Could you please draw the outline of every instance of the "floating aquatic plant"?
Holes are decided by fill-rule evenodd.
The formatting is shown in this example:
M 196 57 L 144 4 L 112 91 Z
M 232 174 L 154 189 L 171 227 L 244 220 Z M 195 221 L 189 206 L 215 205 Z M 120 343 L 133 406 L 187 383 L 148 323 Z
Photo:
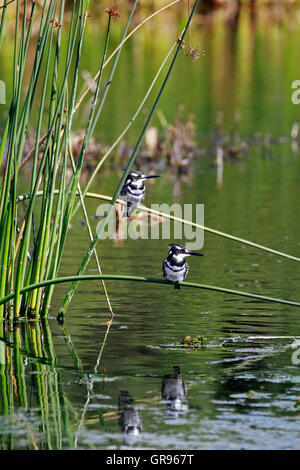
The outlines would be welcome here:
M 207 344 L 207 338 L 199 335 L 195 337 L 187 336 L 186 336 L 181 340 L 180 344 L 186 349 L 190 350 L 194 350 L 205 349 L 205 348 Z

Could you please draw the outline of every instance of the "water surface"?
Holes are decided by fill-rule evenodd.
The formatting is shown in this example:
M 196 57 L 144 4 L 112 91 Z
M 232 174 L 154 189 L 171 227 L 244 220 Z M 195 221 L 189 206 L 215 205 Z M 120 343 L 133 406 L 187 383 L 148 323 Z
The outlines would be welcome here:
M 299 448 L 299 411 L 296 406 L 300 396 L 299 365 L 292 363 L 293 336 L 300 335 L 299 313 L 297 308 L 199 290 L 165 288 L 161 286 L 108 281 L 107 286 L 115 315 L 99 362 L 99 354 L 106 330 L 109 313 L 99 282 L 80 283 L 63 326 L 57 323 L 55 317 L 68 286 L 57 286 L 48 325 L 22 323 L 17 330 L 9 332 L 5 324 L 5 341 L 1 341 L 1 406 L 0 431 L 2 448 L 80 448 L 115 449 L 132 447 L 158 449 L 212 449 Z M 181 201 L 204 202 L 206 224 L 299 256 L 299 219 L 291 216 L 297 212 L 299 193 L 297 175 L 300 171 L 298 156 L 291 153 L 288 146 L 274 148 L 279 158 L 270 162 L 254 151 L 244 163 L 225 165 L 222 185 L 217 185 L 216 167 L 204 164 L 194 173 L 193 194 L 187 185 L 183 185 Z M 190 260 L 189 280 L 299 301 L 300 268 L 296 262 L 282 259 L 225 239 L 206 234 L 204 248 L 205 258 Z M 115 245 L 112 240 L 105 240 L 98 246 L 103 272 L 142 275 L 161 276 L 161 263 L 167 251 L 167 242 L 163 240 L 125 240 L 122 245 Z M 118 406 L 119 392 L 127 389 L 142 420 L 142 431 L 138 439 L 129 441 L 118 423 Z M 69 274 L 78 267 L 87 245 L 86 227 L 80 225 L 80 213 L 71 228 L 62 274 Z M 174 366 L 179 366 L 187 391 L 182 407 L 174 412 L 162 398 L 161 388 L 164 377 L 171 374 Z M 147 202 L 166 199 L 166 187 L 172 200 L 172 177 L 167 175 L 148 188 Z M 181 340 L 188 335 L 205 337 L 207 342 L 202 349 L 190 350 L 180 346 Z M 97 204 L 89 203 L 89 215 L 95 214 Z M 94 189 L 105 192 L 105 184 L 99 181 Z M 92 262 L 86 273 L 94 272 L 95 267 Z M 255 339 L 257 336 L 286 338 Z M 111 183 L 117 182 L 117 175 L 111 175 Z

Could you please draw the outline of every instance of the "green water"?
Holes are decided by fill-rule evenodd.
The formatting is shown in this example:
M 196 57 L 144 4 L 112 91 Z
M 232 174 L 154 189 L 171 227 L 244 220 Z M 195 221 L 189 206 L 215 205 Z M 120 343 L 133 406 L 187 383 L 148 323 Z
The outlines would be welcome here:
M 292 336 L 300 336 L 300 313 L 298 308 L 194 289 L 175 290 L 158 285 L 106 281 L 115 316 L 99 361 L 109 313 L 101 287 L 97 281 L 80 283 L 62 327 L 55 318 L 67 289 L 66 285 L 56 286 L 48 323 L 23 322 L 17 327 L 4 323 L 0 344 L 0 448 L 5 449 L 110 449 L 133 448 L 172 449 L 300 449 L 299 409 L 296 405 L 300 395 L 300 366 L 292 361 Z M 171 121 L 179 104 L 184 103 L 188 112 L 195 111 L 200 140 L 213 130 L 217 110 L 224 110 L 225 127 L 231 128 L 235 111 L 241 111 L 241 132 L 249 136 L 258 131 L 280 136 L 289 134 L 292 125 L 299 117 L 299 108 L 290 102 L 290 83 L 300 77 L 300 66 L 294 58 L 300 41 L 297 31 L 278 24 L 265 24 L 258 18 L 255 26 L 246 10 L 242 15 L 237 31 L 233 34 L 218 19 L 214 30 L 199 28 L 197 42 L 208 52 L 200 64 L 179 65 L 160 107 Z M 249 147 L 249 155 L 237 163 L 225 162 L 221 178 L 213 161 L 204 157 L 196 161 L 190 180 L 181 184 L 181 190 L 174 195 L 174 176 L 170 172 L 147 187 L 146 205 L 156 202 L 205 204 L 205 225 L 236 235 L 300 257 L 299 181 L 300 167 L 299 150 L 286 143 L 260 148 Z M 190 258 L 189 281 L 215 285 L 275 297 L 299 301 L 300 264 L 209 234 L 205 234 L 204 258 Z M 98 249 L 103 272 L 160 277 L 162 261 L 167 253 L 167 240 L 125 240 L 123 244 L 104 239 Z M 128 49 L 122 63 L 123 68 L 131 53 L 133 79 L 138 81 L 136 96 L 129 99 L 130 81 L 126 79 L 119 84 L 125 103 L 112 94 L 116 107 L 109 110 L 118 117 L 97 134 L 109 140 L 122 129 L 146 85 L 149 72 L 157 67 L 165 39 L 150 57 L 145 44 L 140 45 L 141 50 Z M 87 229 L 79 223 L 83 218 L 79 212 L 70 229 L 61 275 L 71 275 L 77 270 L 88 245 Z M 126 389 L 134 401 L 133 411 L 141 413 L 142 433 L 134 440 L 125 435 L 118 421 L 118 402 L 120 389 Z M 180 377 L 186 384 L 186 396 L 180 410 L 171 412 L 161 394 L 163 378 L 172 372 L 174 366 L 180 366 Z M 105 172 L 92 187 L 92 191 L 111 194 L 118 181 L 119 174 Z M 182 338 L 189 335 L 206 337 L 207 343 L 202 349 L 192 351 L 180 346 Z M 98 203 L 89 201 L 87 206 L 93 229 Z M 92 261 L 86 273 L 94 272 L 96 266 Z M 93 63 L 93 56 L 87 58 L 87 66 Z M 277 337 L 255 340 L 256 336 Z M 257 28 L 250 36 L 250 25 Z

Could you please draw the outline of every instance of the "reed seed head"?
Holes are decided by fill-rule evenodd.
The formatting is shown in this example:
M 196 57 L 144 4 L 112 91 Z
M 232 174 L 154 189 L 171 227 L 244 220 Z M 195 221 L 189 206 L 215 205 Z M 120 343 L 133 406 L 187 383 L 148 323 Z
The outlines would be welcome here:
M 120 18 L 120 15 L 118 11 L 112 8 L 108 8 L 105 10 L 106 14 L 107 12 L 109 16 L 118 18 L 119 16 Z

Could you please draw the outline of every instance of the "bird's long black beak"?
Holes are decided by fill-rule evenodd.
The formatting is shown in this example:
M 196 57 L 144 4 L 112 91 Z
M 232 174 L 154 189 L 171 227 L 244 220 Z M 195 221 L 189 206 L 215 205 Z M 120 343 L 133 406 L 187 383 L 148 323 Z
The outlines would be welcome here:
M 197 252 L 189 250 L 186 250 L 186 254 L 191 255 L 201 256 L 205 256 L 204 254 Z
M 159 175 L 143 175 L 142 179 L 144 179 L 157 178 L 161 176 Z

